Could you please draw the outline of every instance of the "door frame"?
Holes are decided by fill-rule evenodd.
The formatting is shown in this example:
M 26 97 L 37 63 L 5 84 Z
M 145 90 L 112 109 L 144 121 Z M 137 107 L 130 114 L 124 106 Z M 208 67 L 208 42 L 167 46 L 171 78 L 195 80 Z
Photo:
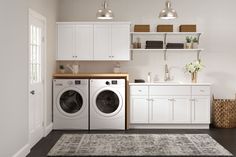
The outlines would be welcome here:
M 47 22 L 46 17 L 45 17 L 39 13 L 30 8 L 28 10 L 28 64 L 30 60 L 30 54 L 29 56 L 30 50 L 30 34 L 29 32 L 31 20 L 30 22 L 30 16 L 32 16 L 35 18 L 40 19 L 43 23 L 43 29 L 44 29 L 43 33 L 44 41 L 43 45 L 42 64 L 42 69 L 41 73 L 42 73 L 43 93 L 43 102 L 42 106 L 43 110 L 43 137 L 45 137 L 47 132 L 47 127 L 46 123 L 47 119 L 47 93 L 46 78 L 47 71 L 46 67 L 47 63 L 47 55 L 46 57 L 47 51 L 47 38 L 46 34 L 47 30 Z M 28 127 L 29 132 L 28 135 L 28 142 L 30 146 L 30 123 L 29 110 L 30 100 L 29 102 L 30 96 L 29 94 L 30 90 L 30 82 L 29 63 L 28 66 L 28 94 L 27 92 L 28 100 L 28 118 L 29 116 L 28 123 L 29 124 Z

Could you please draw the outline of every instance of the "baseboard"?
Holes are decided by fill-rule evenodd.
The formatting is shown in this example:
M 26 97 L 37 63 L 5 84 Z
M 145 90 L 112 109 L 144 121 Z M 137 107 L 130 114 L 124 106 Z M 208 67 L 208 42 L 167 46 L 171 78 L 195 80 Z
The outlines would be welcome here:
M 53 129 L 53 123 L 51 123 L 47 126 L 46 127 L 44 133 L 44 137 L 46 137 Z
M 31 145 L 27 144 L 25 146 L 20 149 L 17 153 L 12 156 L 13 157 L 26 157 L 30 152 L 30 146 Z
M 209 124 L 188 124 L 190 125 L 186 124 L 130 124 L 129 129 L 209 129 Z

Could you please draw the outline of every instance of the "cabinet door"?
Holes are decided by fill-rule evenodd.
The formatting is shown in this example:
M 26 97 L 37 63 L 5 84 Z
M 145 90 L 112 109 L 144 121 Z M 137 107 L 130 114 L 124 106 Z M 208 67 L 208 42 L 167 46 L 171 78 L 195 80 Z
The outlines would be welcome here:
M 116 25 L 112 25 L 112 60 L 130 60 L 130 25 L 126 24 L 114 24 Z
M 93 60 L 93 25 L 77 25 L 76 28 L 76 59 L 81 60 Z
M 190 102 L 191 97 L 189 96 L 176 96 L 170 101 L 173 101 L 173 123 L 190 123 L 191 121 L 191 100 Z
M 210 96 L 193 96 L 192 99 L 193 100 L 192 103 L 192 123 L 205 124 L 203 123 L 209 124 L 210 122 Z
M 98 24 L 94 25 L 94 60 L 111 60 L 111 25 L 107 25 Z
M 150 104 L 149 113 L 150 113 L 149 117 L 150 123 L 167 123 L 171 122 L 172 108 L 172 102 L 168 100 L 172 97 L 165 96 L 167 97 L 164 96 L 160 97 L 152 97 L 150 100 Z
M 149 106 L 148 101 L 148 97 L 142 96 L 131 96 L 130 117 L 131 115 L 130 119 L 130 123 L 134 124 L 137 123 L 142 124 L 146 123 L 147 125 L 148 121 L 148 104 Z
M 75 25 L 58 25 L 58 43 L 57 56 L 57 60 L 72 60 L 76 59 L 75 56 Z

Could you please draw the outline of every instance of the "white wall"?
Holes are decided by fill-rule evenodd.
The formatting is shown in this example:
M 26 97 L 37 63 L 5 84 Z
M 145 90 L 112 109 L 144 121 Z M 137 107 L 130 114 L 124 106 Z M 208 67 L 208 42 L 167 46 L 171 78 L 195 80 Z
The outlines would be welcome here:
M 48 108 L 47 119 L 47 124 L 51 123 L 51 110 L 52 106 L 51 85 L 52 74 L 55 70 L 55 44 L 56 46 L 55 24 L 57 17 L 57 0 L 0 0 L 0 20 L 1 18 L 0 40 L 1 44 L 0 49 L 0 65 L 1 69 L 0 80 L 0 104 L 1 108 L 0 113 L 0 155 L 2 157 L 10 157 L 17 153 L 21 149 L 27 145 L 28 141 L 28 120 L 28 68 L 28 8 L 31 8 L 43 15 L 47 18 L 47 81 L 46 79 L 47 87 L 47 104 Z
M 235 0 L 222 1 L 210 0 L 199 1 L 199 0 L 177 0 L 172 3 L 173 8 L 177 10 L 179 17 L 178 19 L 170 21 L 160 20 L 158 17 L 159 12 L 164 8 L 164 1 L 158 0 L 109 0 L 110 8 L 114 11 L 116 21 L 130 21 L 134 24 L 149 24 L 153 25 L 171 23 L 175 25 L 175 31 L 180 24 L 197 24 L 198 30 L 204 32 L 204 33 L 201 39 L 201 45 L 205 50 L 201 56 L 201 57 L 206 69 L 199 73 L 199 82 L 209 82 L 213 83 L 213 92 L 216 97 L 225 98 L 234 98 L 236 91 L 236 69 L 235 71 L 236 63 L 235 59 L 236 57 L 236 46 L 234 38 L 236 35 L 236 21 L 233 20 L 236 13 L 234 7 L 236 4 Z M 148 53 L 144 52 L 142 53 L 134 53 L 132 62 L 121 62 L 122 70 L 130 73 L 132 82 L 134 78 L 146 78 L 148 71 L 152 72 L 153 77 L 156 76 L 163 81 L 164 69 L 163 53 Z M 95 17 L 97 9 L 101 7 L 102 0 L 59 0 L 59 21 L 95 21 L 97 17 Z M 168 63 L 171 69 L 171 74 L 175 80 L 179 81 L 190 82 L 190 76 L 184 73 L 183 66 L 196 58 L 196 54 L 191 52 L 177 52 L 168 54 Z M 112 71 L 112 68 L 115 63 L 111 62 L 103 63 L 105 62 L 80 62 L 81 67 L 81 71 Z
M 0 157 L 10 157 L 14 154 L 20 149 L 27 144 L 28 140 L 28 117 L 27 88 L 28 71 L 27 34 L 28 5 L 28 0 L 10 0 L 4 1 L 0 0 L 0 17 L 1 21 L 0 23 L 1 27 L 0 32 L 0 40 L 1 44 L 0 49 L 0 65 L 1 69 L 0 80 L 0 127 L 1 125 L 0 134 Z
M 47 52 L 46 71 L 46 76 L 47 96 L 47 108 L 46 119 L 47 117 L 46 125 L 49 125 L 52 121 L 52 76 L 55 71 L 55 67 L 56 63 L 55 62 L 56 42 L 56 26 L 58 6 L 58 1 L 56 0 L 30 0 L 29 3 L 29 7 L 34 10 L 36 11 L 45 17 L 46 17 L 47 21 L 47 47 Z

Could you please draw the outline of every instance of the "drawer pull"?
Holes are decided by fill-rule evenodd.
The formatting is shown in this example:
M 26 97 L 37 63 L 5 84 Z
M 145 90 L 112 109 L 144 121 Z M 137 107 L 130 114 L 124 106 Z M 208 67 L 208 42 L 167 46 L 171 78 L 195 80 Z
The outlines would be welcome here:
M 142 92 L 142 90 L 138 90 L 138 92 Z
M 205 90 L 200 90 L 200 92 L 205 92 Z
M 170 101 L 175 101 L 175 99 L 167 99 Z

